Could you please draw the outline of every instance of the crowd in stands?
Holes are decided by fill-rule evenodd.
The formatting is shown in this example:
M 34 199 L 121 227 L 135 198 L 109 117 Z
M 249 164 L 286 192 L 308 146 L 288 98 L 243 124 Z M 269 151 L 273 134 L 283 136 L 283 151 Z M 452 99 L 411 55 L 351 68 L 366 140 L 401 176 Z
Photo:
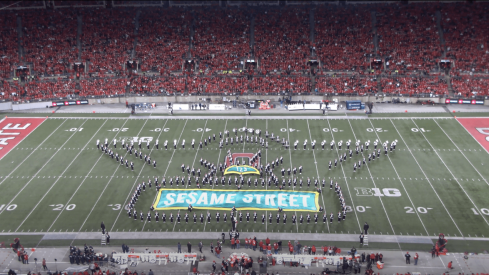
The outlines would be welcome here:
M 442 26 L 445 43 L 446 43 L 447 53 L 446 57 L 453 60 L 455 64 L 455 70 L 466 72 L 483 72 L 487 73 L 489 69 L 489 57 L 488 44 L 489 30 L 487 27 L 487 15 L 489 11 L 489 6 L 485 3 L 479 2 L 475 2 L 468 5 L 461 3 L 450 3 L 441 5 Z
M 131 7 L 54 9 L 3 10 L 0 22 L 0 78 L 10 80 L 0 82 L 0 100 L 32 100 L 71 96 L 114 96 L 126 93 L 171 95 L 178 94 L 244 94 L 248 92 L 259 94 L 300 93 L 351 95 L 363 95 L 381 92 L 388 94 L 448 96 L 447 81 L 451 81 L 455 96 L 487 96 L 487 79 L 480 75 L 489 72 L 487 39 L 489 32 L 485 25 L 489 6 L 484 3 L 451 3 L 383 4 L 372 4 L 368 10 L 362 5 L 319 5 L 315 7 L 293 6 L 240 8 L 230 7 L 144 7 L 137 10 Z M 443 58 L 447 58 L 455 63 L 449 73 L 452 79 L 439 76 L 441 71 L 435 71 Z M 159 76 L 136 75 L 128 60 L 138 64 L 139 72 L 159 72 Z M 437 12 L 441 15 L 441 24 L 445 45 L 443 45 L 437 24 Z M 375 72 L 368 68 L 374 58 L 381 58 L 385 63 L 376 64 Z M 308 60 L 319 60 L 319 67 L 310 68 Z M 86 62 L 75 72 L 72 67 L 75 62 Z M 254 59 L 256 64 L 243 66 L 246 59 Z M 378 34 L 378 50 L 374 44 L 374 30 Z M 254 45 L 250 37 L 252 21 L 254 28 Z M 413 71 L 420 71 L 430 75 L 421 77 Z M 311 26 L 314 26 L 314 41 L 310 36 Z M 192 58 L 194 63 L 187 63 L 185 58 Z M 310 14 L 314 15 L 314 24 L 310 22 Z M 81 6 L 91 2 L 77 1 Z M 19 66 L 30 66 L 20 71 Z M 64 3 L 54 1 L 55 6 Z M 69 76 L 62 80 L 57 76 Z
M 71 72 L 70 66 L 78 57 L 78 51 L 76 38 L 77 32 L 77 17 L 76 12 L 70 9 L 60 9 L 58 10 L 41 10 L 25 11 L 20 14 L 22 21 L 22 33 L 23 35 L 22 44 L 24 51 L 24 61 L 33 64 L 32 69 L 39 74 L 46 74 L 50 75 L 61 74 Z
M 194 32 L 191 51 L 192 55 L 199 59 L 199 68 L 204 69 L 219 70 L 238 69 L 240 66 L 240 59 L 246 56 L 250 50 L 250 17 L 246 10 L 240 9 L 214 9 L 202 8 L 194 12 Z
M 82 42 L 82 48 L 81 57 L 82 61 L 89 61 L 89 72 L 98 72 L 102 74 L 109 72 L 121 71 L 124 63 L 131 59 L 131 55 L 133 47 L 135 26 L 134 25 L 134 20 L 136 13 L 133 8 L 123 8 L 119 9 L 83 9 L 81 15 L 83 19 L 81 40 Z
M 141 71 L 158 71 L 162 74 L 182 69 L 182 60 L 189 46 L 190 35 L 189 31 L 191 20 L 190 12 L 180 8 L 174 7 L 170 9 L 143 8 L 139 18 L 139 27 L 136 48 L 136 55 L 141 61 Z
M 368 77 L 353 76 L 349 77 L 322 77 L 316 78 L 316 88 L 318 93 L 335 94 L 352 94 L 365 95 L 369 93 L 371 94 L 377 92 L 377 82 L 373 79 Z
M 299 7 L 287 7 L 279 9 L 274 8 L 263 10 L 258 10 L 255 15 L 254 34 L 255 45 L 254 54 L 260 58 L 261 66 L 265 71 L 284 70 L 288 70 L 291 72 L 296 72 L 306 69 L 306 62 L 310 56 L 309 21 L 309 10 Z
M 18 42 L 17 22 L 16 15 L 12 12 L 2 12 L 0 15 L 0 77 L 5 78 L 9 78 L 13 69 L 14 69 L 14 64 L 19 64 L 18 47 Z
M 368 59 L 374 51 L 373 35 L 369 12 L 362 6 L 357 7 L 349 5 L 345 6 L 328 5 L 319 7 L 315 13 L 315 48 L 319 59 L 322 63 L 322 67 L 328 71 L 360 71 L 365 69 L 368 63 Z
M 397 77 L 395 78 L 382 78 L 381 83 L 382 93 L 390 95 L 398 95 L 402 94 L 408 96 L 412 96 L 427 95 L 431 96 L 448 95 L 448 86 L 445 80 L 439 77 Z
M 428 4 L 420 3 L 416 5 L 391 4 L 379 6 L 376 18 L 376 24 L 378 36 L 379 51 L 379 55 L 386 58 L 386 65 L 389 61 L 388 72 L 394 72 L 397 70 L 401 75 L 414 70 L 428 72 L 434 68 L 436 63 L 436 58 L 440 58 L 442 53 L 441 49 L 435 14 L 437 6 L 431 3 Z
M 272 77 L 254 77 L 251 83 L 251 89 L 254 93 L 261 94 L 275 94 L 287 92 L 290 92 L 294 94 L 302 94 L 311 92 L 311 85 L 309 77 L 299 76 L 290 77 L 286 76 L 274 76 Z
M 480 78 L 465 76 L 463 77 L 451 77 L 451 85 L 453 90 L 455 94 L 469 98 L 473 96 L 489 96 L 489 78 Z

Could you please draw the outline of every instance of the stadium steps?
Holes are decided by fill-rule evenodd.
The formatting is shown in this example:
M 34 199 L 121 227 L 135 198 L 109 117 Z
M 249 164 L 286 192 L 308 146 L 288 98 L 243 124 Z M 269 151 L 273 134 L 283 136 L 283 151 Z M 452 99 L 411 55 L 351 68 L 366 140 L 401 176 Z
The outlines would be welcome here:
M 141 9 L 139 8 L 136 13 L 135 21 L 134 38 L 135 36 L 133 43 L 133 48 L 131 52 L 131 60 L 134 60 L 135 56 L 137 42 L 139 26 L 139 18 L 141 13 Z
M 363 246 L 368 246 L 368 235 L 364 235 Z
M 77 38 L 76 36 L 77 41 L 78 55 L 78 59 L 81 60 L 81 55 L 82 49 L 81 42 L 82 26 L 83 22 L 82 20 L 82 16 L 83 15 L 79 14 L 77 16 L 77 24 L 78 22 L 77 29 Z
M 449 91 L 449 96 L 452 97 L 454 96 L 454 91 L 451 85 L 451 80 L 450 75 L 447 75 L 443 76 L 447 83 L 448 93 Z
M 254 34 L 255 18 L 255 14 L 253 13 L 251 17 L 250 30 L 250 48 L 253 48 L 254 46 Z
M 18 49 L 19 59 L 22 60 L 22 58 L 24 55 L 24 53 L 22 45 L 23 36 L 22 27 L 22 20 L 20 16 L 17 16 L 17 24 L 18 42 Z
M 376 11 L 371 11 L 371 19 L 372 31 L 374 35 L 373 38 L 374 48 L 375 54 L 377 57 L 378 47 L 378 37 L 376 25 Z
M 310 40 L 311 44 L 314 44 L 315 40 L 315 21 L 314 16 L 315 10 L 313 7 L 311 10 L 310 8 L 309 18 L 310 36 Z
M 102 235 L 101 240 L 101 245 L 106 245 L 106 237 L 103 233 Z
M 443 34 L 443 30 L 441 26 L 441 13 L 438 9 L 435 14 L 436 16 L 436 23 L 439 35 L 440 45 L 440 46 L 443 52 L 441 57 L 444 58 L 446 57 L 446 53 L 447 49 L 446 50 L 446 45 Z

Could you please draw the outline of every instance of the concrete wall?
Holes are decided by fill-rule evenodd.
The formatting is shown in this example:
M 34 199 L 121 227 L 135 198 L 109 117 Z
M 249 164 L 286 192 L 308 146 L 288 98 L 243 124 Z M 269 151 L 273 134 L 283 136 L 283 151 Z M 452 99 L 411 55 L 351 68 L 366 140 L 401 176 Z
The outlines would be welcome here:
M 0 110 L 11 110 L 12 108 L 12 103 L 10 102 L 3 102 L 5 103 L 0 103 Z
M 12 110 L 24 110 L 40 108 L 46 108 L 46 106 L 51 106 L 51 102 L 38 102 L 34 103 L 16 104 L 12 104 Z
M 125 104 L 126 100 L 127 100 L 129 104 L 134 103 L 165 103 L 169 102 L 176 103 L 191 103 L 202 102 L 203 99 L 210 98 L 212 103 L 217 103 L 223 101 L 223 96 L 179 96 L 177 97 L 173 96 L 149 97 L 137 96 L 135 97 L 123 97 L 113 98 L 89 99 L 89 104 L 109 104 L 118 103 Z M 325 96 L 303 95 L 305 96 L 296 95 L 292 97 L 292 101 L 308 101 L 319 102 L 323 100 L 330 100 L 337 99 L 339 103 L 349 100 L 360 100 L 363 102 L 385 102 L 400 98 L 395 96 L 378 97 L 372 96 Z M 244 96 L 239 96 L 239 101 L 258 100 L 270 100 L 273 102 L 277 102 L 284 97 L 280 96 L 267 96 L 248 95 Z M 426 98 L 404 97 L 400 97 L 401 101 L 406 101 L 409 103 L 415 103 L 418 101 L 432 100 L 436 103 L 444 103 L 446 98 Z M 225 96 L 226 100 L 232 100 L 236 99 L 236 96 Z

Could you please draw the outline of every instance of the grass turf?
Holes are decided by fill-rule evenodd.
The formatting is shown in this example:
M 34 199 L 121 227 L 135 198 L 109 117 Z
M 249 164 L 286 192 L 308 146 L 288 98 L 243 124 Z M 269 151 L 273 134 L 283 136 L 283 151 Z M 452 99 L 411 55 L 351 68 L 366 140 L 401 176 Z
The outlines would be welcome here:
M 268 212 L 265 226 L 261 222 L 262 211 L 257 212 L 259 218 L 257 223 L 243 221 L 239 226 L 241 232 L 336 233 L 359 233 L 364 222 L 369 222 L 372 234 L 435 236 L 442 232 L 450 236 L 481 237 L 488 232 L 487 178 L 489 171 L 484 168 L 488 153 L 453 119 L 317 119 L 272 120 L 220 119 L 109 119 L 92 117 L 75 119 L 51 118 L 46 121 L 0 161 L 0 221 L 0 231 L 5 232 L 59 232 L 98 231 L 103 220 L 110 231 L 215 232 L 227 231 L 230 225 L 215 222 L 215 211 L 211 211 L 212 223 L 173 223 L 168 221 L 170 211 L 166 211 L 167 223 L 149 223 L 128 219 L 124 205 L 137 184 L 157 176 L 168 178 L 172 176 L 181 175 L 181 164 L 200 167 L 199 161 L 201 157 L 215 163 L 222 162 L 228 148 L 233 152 L 254 152 L 262 148 L 262 162 L 266 163 L 283 156 L 285 168 L 303 166 L 304 171 L 301 177 L 333 179 L 341 185 L 347 205 L 352 209 L 344 222 L 323 223 L 321 214 L 317 224 L 292 225 L 290 212 L 286 224 L 276 224 L 274 210 L 272 223 L 268 223 Z M 353 160 L 358 161 L 361 157 L 354 154 L 352 159 L 329 171 L 326 163 L 337 157 L 338 150 L 330 150 L 328 144 L 323 151 L 319 145 L 322 139 L 327 141 L 352 140 L 371 141 L 370 152 L 374 140 L 398 140 L 397 151 L 372 162 L 353 173 Z M 159 166 L 145 165 L 133 155 L 127 157 L 136 164 L 134 173 L 96 149 L 95 140 L 100 140 L 135 136 L 160 138 L 160 149 L 151 151 L 152 158 L 157 160 Z M 270 142 L 269 151 L 256 144 L 238 144 L 219 151 L 217 141 L 201 150 L 189 148 L 191 138 L 198 141 L 204 137 L 244 126 L 275 133 L 292 141 L 299 140 L 299 150 L 286 150 L 276 142 Z M 338 213 L 340 206 L 336 195 L 326 187 L 319 201 L 328 213 Z M 155 187 L 143 193 L 135 208 L 146 213 L 155 197 Z M 186 139 L 186 149 L 172 150 L 172 139 Z M 301 150 L 304 139 L 317 141 L 316 150 Z M 163 140 L 169 140 L 169 150 L 162 150 Z M 306 182 L 301 190 L 314 190 L 314 184 L 308 189 Z M 117 152 L 125 154 L 119 142 Z M 149 153 L 143 142 L 143 153 Z M 347 152 L 344 143 L 341 153 Z M 475 209 L 480 209 L 479 215 L 474 214 Z M 457 241 L 462 248 L 464 241 Z

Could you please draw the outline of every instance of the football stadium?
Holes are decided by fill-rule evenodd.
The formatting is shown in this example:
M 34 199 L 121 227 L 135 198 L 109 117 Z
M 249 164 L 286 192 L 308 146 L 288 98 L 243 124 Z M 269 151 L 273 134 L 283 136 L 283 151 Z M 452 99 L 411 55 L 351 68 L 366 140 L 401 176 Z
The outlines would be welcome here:
M 489 3 L 481 1 L 425 2 L 408 1 L 2 1 L 0 15 L 0 217 L 0 274 L 103 274 L 348 274 L 489 274 L 486 260 L 489 247 L 489 108 L 488 20 Z

